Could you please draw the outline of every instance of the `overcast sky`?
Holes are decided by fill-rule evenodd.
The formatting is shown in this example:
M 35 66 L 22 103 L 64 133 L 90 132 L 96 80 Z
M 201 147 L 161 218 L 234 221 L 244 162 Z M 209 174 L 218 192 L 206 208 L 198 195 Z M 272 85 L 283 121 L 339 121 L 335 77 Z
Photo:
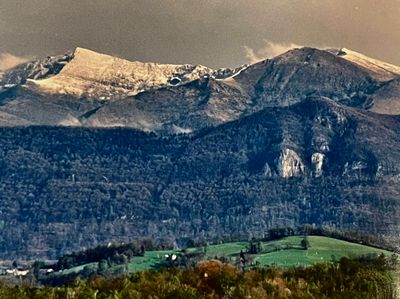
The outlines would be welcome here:
M 38 57 L 62 53 L 79 46 L 133 60 L 152 61 L 167 63 L 184 63 L 201 64 L 213 67 L 236 66 L 263 57 L 271 56 L 291 46 L 304 45 L 319 47 L 346 47 L 385 61 L 400 65 L 400 0 L 0 0 L 0 70 L 2 63 L 10 65 L 26 57 Z

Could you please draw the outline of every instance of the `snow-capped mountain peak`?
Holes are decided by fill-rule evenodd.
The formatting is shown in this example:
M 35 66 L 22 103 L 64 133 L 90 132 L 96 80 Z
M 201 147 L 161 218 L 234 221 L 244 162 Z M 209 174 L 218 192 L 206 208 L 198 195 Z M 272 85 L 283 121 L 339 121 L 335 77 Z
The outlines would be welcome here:
M 170 85 L 175 85 L 185 82 L 194 80 L 206 75 L 212 74 L 213 70 L 204 66 L 198 65 L 188 65 L 160 64 L 135 61 L 131 61 L 99 53 L 83 48 L 76 48 L 73 59 L 55 76 L 41 80 L 28 80 L 28 86 L 45 93 L 67 94 L 78 97 L 84 96 L 89 98 L 106 99 L 116 99 L 124 97 L 128 95 L 134 95 L 142 91 Z

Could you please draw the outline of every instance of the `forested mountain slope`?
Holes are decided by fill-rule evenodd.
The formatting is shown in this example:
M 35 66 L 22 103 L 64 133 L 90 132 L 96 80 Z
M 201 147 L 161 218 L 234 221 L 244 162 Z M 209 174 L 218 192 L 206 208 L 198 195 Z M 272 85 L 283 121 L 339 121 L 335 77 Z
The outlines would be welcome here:
M 179 237 L 262 236 L 272 227 L 293 227 L 304 224 L 329 225 L 342 230 L 353 230 L 382 236 L 398 243 L 399 231 L 400 118 L 395 116 L 382 115 L 344 106 L 324 97 L 310 97 L 292 106 L 266 108 L 259 112 L 235 121 L 187 135 L 160 136 L 126 128 L 111 128 L 107 129 L 33 126 L 0 128 L 1 248 L 1 258 L 22 257 L 28 258 L 55 257 L 66 251 L 87 247 L 113 240 L 129 240 L 136 237 L 171 239 Z

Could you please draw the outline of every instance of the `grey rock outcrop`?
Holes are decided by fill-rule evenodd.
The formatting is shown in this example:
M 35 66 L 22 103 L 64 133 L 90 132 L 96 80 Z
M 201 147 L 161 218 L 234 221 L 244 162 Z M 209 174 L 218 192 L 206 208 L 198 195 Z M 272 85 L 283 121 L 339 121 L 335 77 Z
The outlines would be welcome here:
M 324 154 L 320 153 L 313 153 L 311 157 L 311 163 L 313 168 L 313 172 L 316 177 L 319 177 L 323 175 L 323 169 L 326 158 L 326 157 Z
M 301 159 L 295 151 L 291 149 L 287 148 L 285 148 L 281 153 L 278 158 L 277 161 L 277 169 L 280 176 L 286 178 L 296 176 L 300 176 L 305 173 L 305 168 L 304 164 Z

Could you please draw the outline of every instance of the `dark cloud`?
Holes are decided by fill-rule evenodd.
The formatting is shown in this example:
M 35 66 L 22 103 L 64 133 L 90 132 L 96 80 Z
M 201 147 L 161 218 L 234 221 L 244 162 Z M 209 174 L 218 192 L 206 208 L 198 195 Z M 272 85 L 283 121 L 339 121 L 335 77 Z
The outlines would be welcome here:
M 0 53 L 5 52 L 20 56 L 33 55 L 42 56 L 64 52 L 79 46 L 135 60 L 177 63 L 199 63 L 211 66 L 234 66 L 247 62 L 252 50 L 256 57 L 265 53 L 265 43 L 274 46 L 296 44 L 323 47 L 327 46 L 346 47 L 389 62 L 400 65 L 400 0 L 278 0 L 107 0 L 0 0 Z

